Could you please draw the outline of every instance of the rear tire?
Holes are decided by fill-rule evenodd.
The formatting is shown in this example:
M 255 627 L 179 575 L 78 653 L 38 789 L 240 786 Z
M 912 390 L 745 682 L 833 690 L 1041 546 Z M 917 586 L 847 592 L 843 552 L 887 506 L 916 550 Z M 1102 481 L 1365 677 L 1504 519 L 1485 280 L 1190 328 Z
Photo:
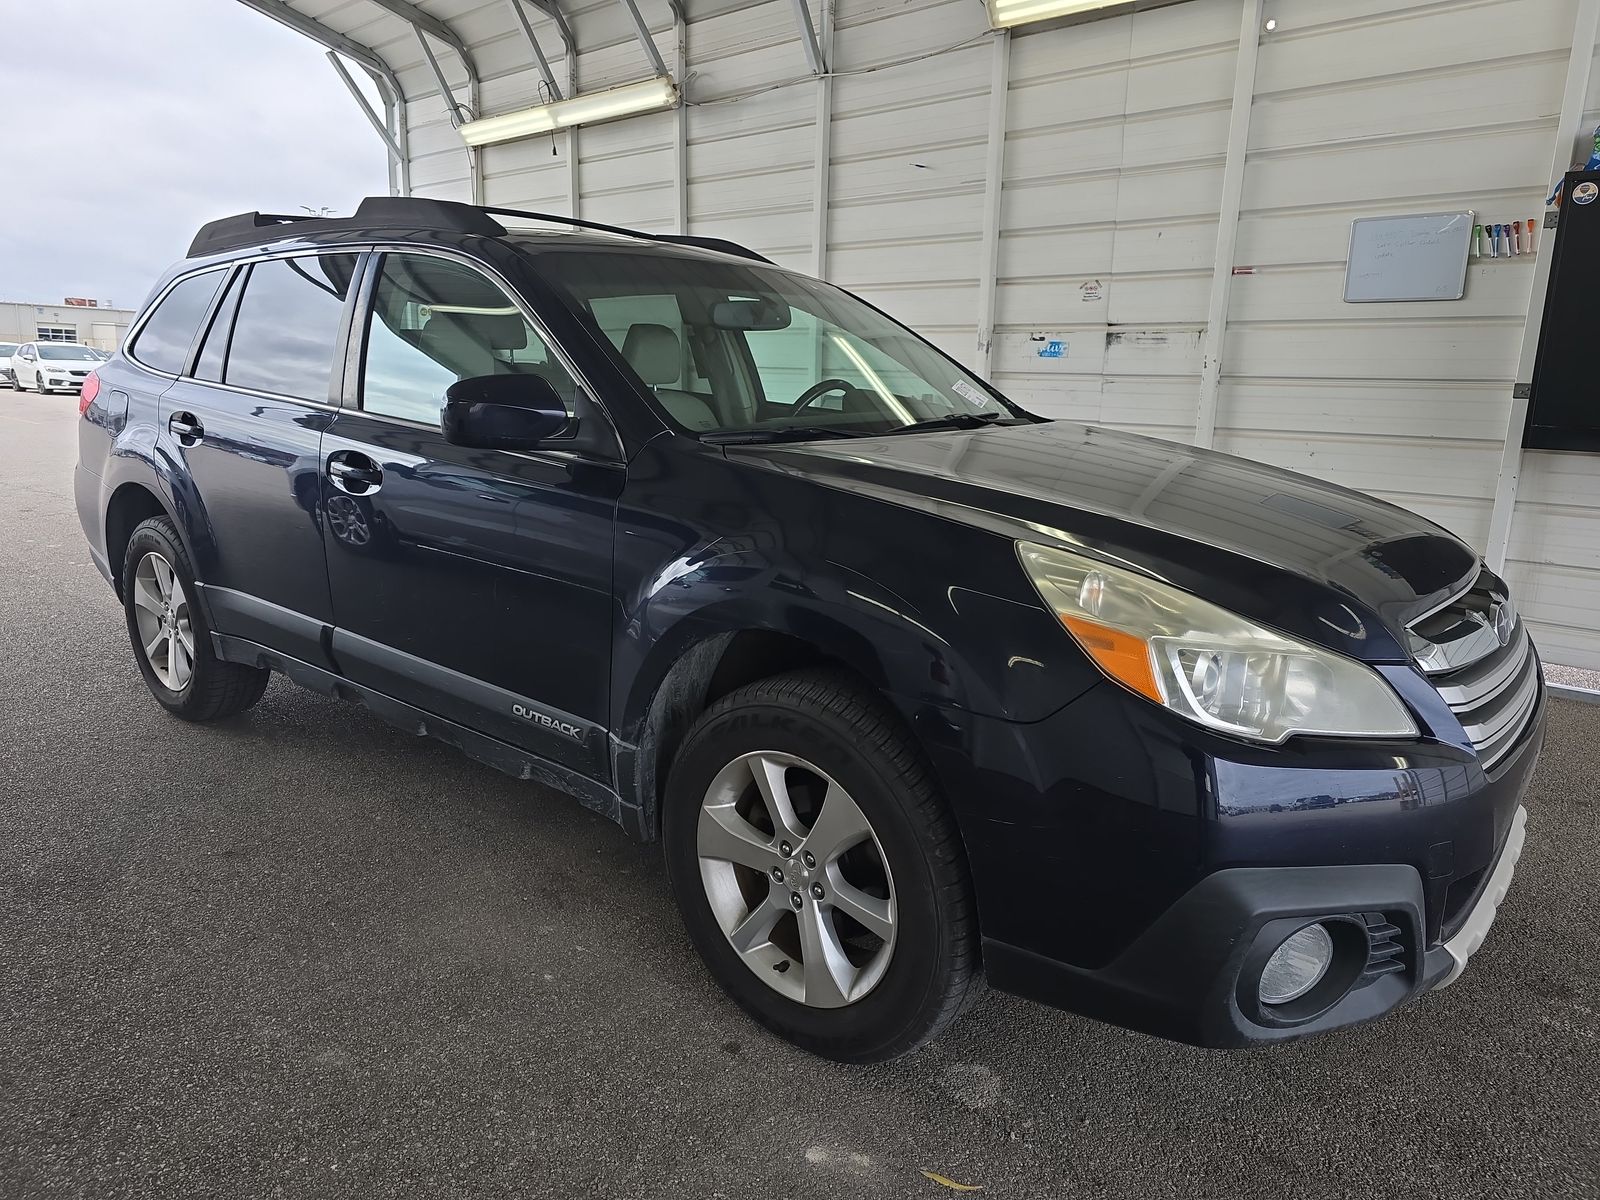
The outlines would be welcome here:
M 263 694 L 272 674 L 269 670 L 220 660 L 212 650 L 210 630 L 198 603 L 194 571 L 173 522 L 163 515 L 145 520 L 133 530 L 125 552 L 121 577 L 125 617 L 136 660 L 153 697 L 169 712 L 187 721 L 206 722 L 230 717 L 253 706 Z
M 737 690 L 714 704 L 691 729 L 671 767 L 663 811 L 663 838 L 669 877 L 690 937 L 717 982 L 757 1021 L 796 1046 L 838 1062 L 874 1062 L 904 1055 L 938 1036 L 982 990 L 978 927 L 962 840 L 919 749 L 896 714 L 869 690 L 842 672 L 810 670 L 772 677 Z

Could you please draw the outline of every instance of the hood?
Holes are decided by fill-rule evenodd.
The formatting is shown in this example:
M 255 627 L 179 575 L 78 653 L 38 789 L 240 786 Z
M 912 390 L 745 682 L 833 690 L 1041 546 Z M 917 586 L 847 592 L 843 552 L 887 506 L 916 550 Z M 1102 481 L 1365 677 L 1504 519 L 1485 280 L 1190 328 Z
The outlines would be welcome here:
M 1404 627 L 1466 587 L 1482 566 L 1474 550 L 1422 517 L 1373 497 L 1260 463 L 1172 442 L 1062 421 L 1039 424 L 741 448 L 740 455 L 755 452 L 784 469 L 1020 538 L 1087 549 L 1131 563 L 1215 602 L 1320 644 L 1372 661 L 1406 661 Z

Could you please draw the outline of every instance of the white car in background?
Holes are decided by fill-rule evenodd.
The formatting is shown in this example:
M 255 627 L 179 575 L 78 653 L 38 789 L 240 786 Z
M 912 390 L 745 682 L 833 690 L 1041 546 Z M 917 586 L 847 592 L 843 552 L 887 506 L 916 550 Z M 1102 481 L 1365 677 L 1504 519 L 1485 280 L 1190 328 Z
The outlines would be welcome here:
M 21 345 L 11 358 L 11 378 L 19 392 L 33 389 L 44 393 L 52 391 L 77 391 L 89 373 L 103 360 L 95 350 L 82 344 L 63 342 L 32 342 Z
M 20 343 L 0 342 L 0 384 L 7 386 L 13 386 L 13 380 L 11 374 L 11 361 L 13 354 L 19 349 Z

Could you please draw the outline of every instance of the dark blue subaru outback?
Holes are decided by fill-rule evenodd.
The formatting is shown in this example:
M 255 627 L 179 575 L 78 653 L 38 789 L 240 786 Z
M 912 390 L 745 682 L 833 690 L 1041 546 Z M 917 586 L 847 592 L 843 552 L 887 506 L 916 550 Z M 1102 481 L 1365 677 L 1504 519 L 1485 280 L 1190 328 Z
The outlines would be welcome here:
M 660 838 L 687 932 L 719 983 L 761 1023 L 800 1046 L 839 1060 L 883 1060 L 932 1038 L 990 985 L 1161 1036 L 1217 1047 L 1285 1040 L 1369 1020 L 1457 977 L 1492 923 L 1524 841 L 1522 797 L 1543 737 L 1542 668 L 1504 585 L 1464 543 L 1423 519 L 1363 495 L 1216 453 L 1031 415 L 873 306 L 732 244 L 426 200 L 372 199 L 348 220 L 243 215 L 211 223 L 155 291 L 119 353 L 84 384 L 76 501 L 94 559 L 120 595 L 138 666 L 159 704 L 193 722 L 249 709 L 274 671 L 516 774 L 569 791 L 643 840 Z

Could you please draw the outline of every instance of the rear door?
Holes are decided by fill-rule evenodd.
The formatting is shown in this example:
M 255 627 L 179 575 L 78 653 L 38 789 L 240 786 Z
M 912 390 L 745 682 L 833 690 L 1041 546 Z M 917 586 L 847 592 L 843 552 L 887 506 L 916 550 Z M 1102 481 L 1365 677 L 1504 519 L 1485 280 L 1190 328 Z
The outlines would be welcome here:
M 371 264 L 361 353 L 351 356 L 359 386 L 323 438 L 323 492 L 328 521 L 327 556 L 336 627 L 333 646 L 341 668 L 351 679 L 590 775 L 603 778 L 608 760 L 605 738 L 612 617 L 612 528 L 625 470 L 619 458 L 570 448 L 523 454 L 448 444 L 438 421 L 445 389 L 458 379 L 491 374 L 534 374 L 549 380 L 574 413 L 580 406 L 578 378 L 516 300 L 479 265 L 443 252 L 393 251 Z M 585 406 L 584 421 L 605 419 Z
M 189 528 L 199 579 L 217 630 L 331 669 L 322 634 L 332 619 L 319 506 L 320 442 L 340 402 L 342 352 L 352 312 L 358 253 L 342 251 L 276 257 L 239 265 L 210 313 L 192 367 L 162 396 L 157 426 L 163 449 L 174 461 L 173 488 Z

